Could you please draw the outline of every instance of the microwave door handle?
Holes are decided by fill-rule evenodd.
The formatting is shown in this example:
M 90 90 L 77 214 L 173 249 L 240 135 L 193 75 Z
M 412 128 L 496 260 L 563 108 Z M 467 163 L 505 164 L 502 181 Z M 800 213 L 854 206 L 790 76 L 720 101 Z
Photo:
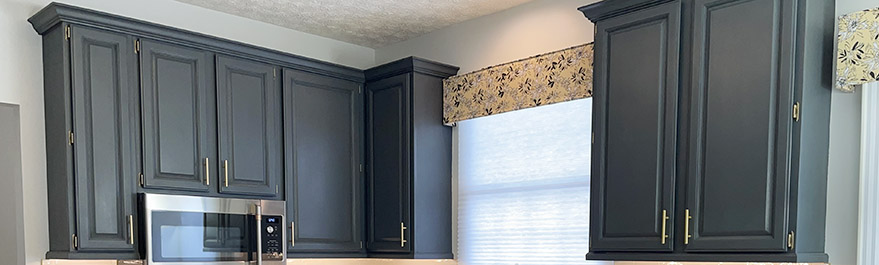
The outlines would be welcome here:
M 262 224 L 262 214 L 261 205 L 256 204 L 258 205 L 254 205 L 256 214 L 255 216 L 256 222 L 256 265 L 262 265 L 262 228 L 261 230 Z

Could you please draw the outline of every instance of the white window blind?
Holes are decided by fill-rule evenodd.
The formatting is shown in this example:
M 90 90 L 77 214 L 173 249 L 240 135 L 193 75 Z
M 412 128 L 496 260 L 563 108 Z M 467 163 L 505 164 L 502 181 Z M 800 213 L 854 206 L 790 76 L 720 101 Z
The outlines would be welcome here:
M 457 256 L 461 265 L 590 264 L 604 264 L 597 262 L 587 262 L 584 257 L 588 250 L 589 183 L 591 148 L 591 99 L 581 99 L 458 122 L 458 218 L 457 223 L 458 247 Z

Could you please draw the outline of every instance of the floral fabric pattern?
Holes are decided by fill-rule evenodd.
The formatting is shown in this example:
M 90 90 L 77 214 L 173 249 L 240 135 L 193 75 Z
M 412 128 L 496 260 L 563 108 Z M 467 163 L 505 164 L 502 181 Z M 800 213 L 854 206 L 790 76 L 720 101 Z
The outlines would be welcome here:
M 836 85 L 837 89 L 844 91 L 851 92 L 859 85 L 879 80 L 879 7 L 846 15 L 839 18 L 838 25 L 838 52 Z
M 591 43 L 487 68 L 466 74 L 449 77 L 443 81 L 443 120 L 445 124 L 451 125 L 459 121 L 521 109 L 584 98 L 592 97 L 593 53 L 593 46 Z

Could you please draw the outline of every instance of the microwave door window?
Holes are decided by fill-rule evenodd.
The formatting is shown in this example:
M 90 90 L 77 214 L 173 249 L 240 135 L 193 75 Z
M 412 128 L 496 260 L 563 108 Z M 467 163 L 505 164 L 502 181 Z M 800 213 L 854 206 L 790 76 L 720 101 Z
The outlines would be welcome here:
M 157 211 L 153 215 L 153 248 L 152 257 L 154 262 L 200 262 L 223 261 L 251 261 L 255 247 L 255 235 L 251 228 L 255 226 L 255 216 L 249 215 L 178 212 L 165 212 Z

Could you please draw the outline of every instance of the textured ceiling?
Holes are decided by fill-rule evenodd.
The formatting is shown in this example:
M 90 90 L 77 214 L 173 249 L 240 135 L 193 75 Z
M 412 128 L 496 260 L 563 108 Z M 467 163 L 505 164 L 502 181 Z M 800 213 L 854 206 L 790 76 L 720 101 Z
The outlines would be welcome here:
M 507 9 L 533 0 L 176 0 L 178 1 L 257 20 L 304 32 L 373 48 L 377 48 L 405 40 L 460 22 Z

